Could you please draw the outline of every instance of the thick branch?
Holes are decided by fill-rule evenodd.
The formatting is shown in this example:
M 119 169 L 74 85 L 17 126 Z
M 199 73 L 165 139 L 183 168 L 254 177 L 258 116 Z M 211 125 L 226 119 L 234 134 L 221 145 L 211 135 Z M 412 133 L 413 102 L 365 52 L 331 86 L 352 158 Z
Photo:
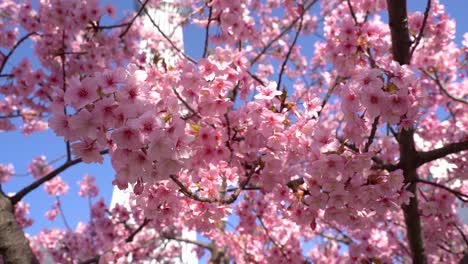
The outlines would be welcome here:
M 465 194 L 456 190 L 450 188 L 444 185 L 434 182 L 418 178 L 417 180 L 416 178 L 416 182 L 418 182 L 434 186 L 440 188 L 449 192 L 456 196 L 458 199 L 464 203 L 468 202 L 468 195 Z
M 6 55 L 3 59 L 2 63 L 0 66 L 0 74 L 1 76 L 2 72 L 8 61 L 8 60 L 14 52 L 19 46 L 22 43 L 30 37 L 37 34 L 36 32 L 31 32 L 19 39 L 9 52 Z
M 408 204 L 402 206 L 405 220 L 407 237 L 411 250 L 413 263 L 418 264 L 423 264 L 427 263 L 422 235 L 421 221 L 418 211 L 418 202 L 416 190 L 416 183 L 413 181 L 418 178 L 416 165 L 418 154 L 415 148 L 414 135 L 413 127 L 408 130 L 404 129 L 399 133 L 398 138 L 400 157 L 400 165 L 404 175 L 405 183 L 409 183 L 407 190 L 413 194 Z M 410 39 L 408 26 L 407 5 L 406 0 L 387 0 L 387 4 L 392 43 L 392 51 L 393 59 L 401 65 L 410 64 L 410 47 L 411 43 Z
M 31 184 L 23 188 L 10 198 L 12 204 L 14 205 L 19 202 L 22 198 L 46 182 L 52 179 L 58 175 L 60 173 L 64 171 L 70 167 L 82 162 L 82 161 L 81 157 L 77 159 L 71 160 L 66 162 L 62 165 L 43 177 L 37 180 Z M 99 153 L 102 155 L 107 154 L 109 150 L 104 150 Z
M 208 53 L 209 39 L 209 28 L 211 23 L 212 17 L 212 6 L 209 7 L 209 12 L 208 19 L 205 31 L 205 38 L 204 45 L 204 49 L 202 57 L 204 58 L 206 57 Z
M 39 263 L 29 245 L 29 241 L 25 236 L 23 231 L 16 221 L 14 213 L 14 207 L 8 196 L 5 195 L 0 188 L 0 255 L 5 263 L 23 263 L 32 264 Z
M 445 156 L 459 152 L 468 150 L 468 139 L 463 141 L 449 144 L 437 149 L 435 149 L 425 152 L 420 152 L 418 161 L 417 166 L 420 166 L 426 163 L 445 157 Z

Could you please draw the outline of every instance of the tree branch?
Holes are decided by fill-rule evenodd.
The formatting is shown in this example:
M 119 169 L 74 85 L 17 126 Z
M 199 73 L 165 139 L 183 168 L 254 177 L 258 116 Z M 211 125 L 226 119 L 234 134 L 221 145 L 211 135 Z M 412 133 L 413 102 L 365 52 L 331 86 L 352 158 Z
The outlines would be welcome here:
M 451 94 L 446 87 L 440 80 L 438 75 L 436 71 L 434 69 L 434 75 L 433 75 L 428 71 L 424 69 L 421 69 L 426 76 L 427 76 L 434 81 L 439 88 L 446 96 L 455 101 L 460 103 L 467 104 L 468 104 L 468 100 L 465 100 L 467 99 L 457 97 Z
M 209 38 L 209 29 L 212 18 L 212 6 L 210 6 L 209 9 L 208 21 L 206 27 L 205 31 L 205 35 L 204 48 L 202 57 L 205 58 L 206 58 L 208 52 Z
M 137 17 L 141 15 L 146 6 L 149 1 L 150 0 L 146 0 L 142 5 L 141 1 L 137 1 L 141 4 L 141 6 L 136 15 L 128 22 L 126 26 L 127 26 L 123 32 L 118 36 L 121 38 L 123 38 L 127 33 L 133 24 Z
M 14 206 L 5 193 L 1 189 L 1 184 L 0 186 L 0 258 L 6 263 L 19 263 L 38 264 L 39 262 L 30 248 L 28 239 L 26 238 L 22 229 L 18 224 L 14 212 Z
M 451 193 L 457 197 L 458 199 L 464 203 L 468 202 L 468 195 L 467 195 L 463 193 L 452 189 L 444 185 L 434 182 L 418 178 L 414 181 L 434 186 L 445 190 Z
M 282 63 L 279 74 L 278 79 L 277 85 L 276 89 L 279 90 L 281 89 L 281 83 L 282 79 L 285 69 L 287 63 L 293 50 L 302 29 L 303 23 L 303 15 L 301 15 L 300 18 L 299 26 L 297 30 L 293 40 L 291 44 L 284 60 Z
M 427 22 L 428 17 L 431 6 L 431 0 L 427 0 L 426 9 L 425 9 L 423 21 L 421 27 L 412 47 L 410 53 L 410 61 L 412 57 L 415 50 L 419 44 L 423 36 L 425 27 Z
M 60 173 L 64 171 L 70 167 L 82 162 L 82 158 L 76 158 L 78 159 L 71 160 L 66 162 L 62 165 L 43 177 L 30 184 L 19 191 L 11 197 L 10 198 L 12 204 L 14 205 L 19 202 L 22 198 L 46 182 L 52 179 L 58 175 Z M 107 154 L 109 150 L 104 150 L 99 153 L 102 155 Z
M 125 240 L 126 243 L 128 243 L 132 242 L 134 238 L 147 224 L 151 222 L 151 220 L 146 218 L 145 218 L 142 224 L 137 227 Z
M 418 202 L 416 190 L 416 183 L 413 181 L 418 178 L 416 165 L 418 153 L 415 148 L 414 135 L 414 131 L 412 127 L 409 129 L 404 129 L 399 133 L 398 138 L 400 157 L 399 165 L 403 172 L 405 183 L 409 183 L 406 190 L 413 194 L 408 204 L 402 205 L 406 227 L 406 234 L 412 254 L 412 260 L 414 264 L 427 264 L 424 246 L 420 215 L 419 214 Z M 389 23 L 391 34 L 393 59 L 401 65 L 410 64 L 410 47 L 411 43 L 408 26 L 407 5 L 406 0 L 386 0 L 387 4 L 389 19 Z
M 374 120 L 372 124 L 372 126 L 371 130 L 370 135 L 367 142 L 366 143 L 364 148 L 364 152 L 368 152 L 370 147 L 372 144 L 375 137 L 379 121 L 380 116 L 377 116 Z
M 2 72 L 8 61 L 8 60 L 14 52 L 20 45 L 22 43 L 30 37 L 34 35 L 35 35 L 39 34 L 35 32 L 30 32 L 18 40 L 16 43 L 3 59 L 2 63 L 0 66 L 0 74 L 1 76 Z
M 451 154 L 455 154 L 455 153 L 468 150 L 468 139 L 465 140 L 460 142 L 452 143 L 446 145 L 440 148 L 431 150 L 426 152 L 419 152 L 418 155 L 419 156 L 417 164 L 418 167 L 424 164 L 444 157 Z
M 274 38 L 266 45 L 264 47 L 255 58 L 250 61 L 251 65 L 255 64 L 266 52 L 272 45 L 274 43 L 282 37 L 290 30 L 294 27 L 294 26 L 303 16 L 318 0 L 314 0 L 306 6 L 304 8 L 300 15 L 292 21 L 290 25 L 285 28 L 279 35 Z
M 164 33 L 159 26 L 148 12 L 146 8 L 143 8 L 143 10 L 153 25 L 164 38 L 167 42 L 168 41 L 172 48 L 177 51 L 177 53 L 181 55 L 188 60 L 194 64 L 198 64 L 197 63 L 194 59 L 189 56 L 176 46 L 170 38 Z M 138 1 L 141 5 L 141 0 L 139 0 Z

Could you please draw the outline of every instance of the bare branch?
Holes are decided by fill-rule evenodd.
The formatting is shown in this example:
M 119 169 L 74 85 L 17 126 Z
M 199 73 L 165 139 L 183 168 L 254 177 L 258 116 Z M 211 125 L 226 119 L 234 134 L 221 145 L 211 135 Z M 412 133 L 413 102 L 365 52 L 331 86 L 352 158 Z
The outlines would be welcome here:
M 300 18 L 299 26 L 297 30 L 293 40 L 291 44 L 284 60 L 281 66 L 278 78 L 277 86 L 276 89 L 279 90 L 281 89 L 281 85 L 282 77 L 284 73 L 286 65 L 295 46 L 298 38 L 302 29 L 303 25 L 303 15 L 301 15 Z
M 162 234 L 161 237 L 163 238 L 172 240 L 180 242 L 192 244 L 206 249 L 211 251 L 213 248 L 213 246 L 207 243 L 205 243 L 198 241 L 185 238 L 177 236 L 173 236 L 169 234 Z
M 353 8 L 350 0 L 347 0 L 347 4 L 350 12 L 355 24 L 358 25 L 358 23 L 356 15 Z
M 198 64 L 197 63 L 194 59 L 189 56 L 176 46 L 172 40 L 164 33 L 159 26 L 154 20 L 151 15 L 152 14 L 149 14 L 146 8 L 143 8 L 143 10 L 147 16 L 150 21 L 153 25 L 164 38 L 167 42 L 168 41 L 172 48 L 177 51 L 177 53 L 181 55 L 188 60 L 194 64 Z M 139 0 L 138 1 L 141 5 L 141 0 Z
M 142 224 L 141 224 L 131 233 L 129 235 L 125 240 L 126 243 L 132 242 L 135 236 L 152 220 L 145 218 Z
M 426 152 L 419 152 L 418 154 L 419 158 L 417 164 L 418 167 L 424 164 L 444 157 L 451 154 L 455 154 L 455 153 L 468 150 L 468 139 L 465 139 L 464 141 L 453 143 L 448 144 L 440 148 L 431 150 Z
M 82 158 L 78 158 L 66 162 L 62 165 L 43 177 L 39 179 L 27 186 L 22 189 L 12 196 L 10 198 L 12 204 L 14 205 L 20 201 L 21 199 L 32 191 L 36 189 L 43 184 L 57 176 L 58 174 L 75 165 L 82 162 Z M 109 150 L 104 150 L 99 153 L 102 155 L 107 154 Z
M 181 96 L 174 87 L 173 89 L 172 89 L 176 96 L 184 105 L 192 114 L 194 116 L 198 116 L 196 117 L 201 118 L 201 115 L 190 106 Z
M 367 142 L 366 143 L 364 148 L 364 152 L 368 152 L 370 147 L 372 144 L 375 137 L 379 121 L 380 116 L 377 116 L 374 120 L 372 124 L 372 126 L 371 130 L 370 135 Z
M 292 29 L 295 25 L 303 16 L 318 0 L 313 0 L 312 2 L 305 6 L 303 10 L 299 16 L 292 21 L 290 25 L 285 28 L 279 35 L 274 38 L 266 45 L 264 47 L 255 58 L 251 60 L 250 64 L 252 65 L 256 63 L 266 52 L 273 44 L 285 35 L 288 31 Z
M 133 24 L 137 17 L 141 15 L 146 6 L 149 1 L 150 0 L 146 0 L 143 4 L 139 1 L 138 1 L 141 5 L 141 6 L 137 13 L 127 24 L 125 30 L 118 36 L 121 38 L 123 38 L 127 33 Z
M 4 57 L 1 65 L 0 66 L 0 74 L 1 76 L 2 72 L 8 61 L 8 60 L 14 52 L 20 45 L 22 43 L 30 37 L 34 35 L 38 35 L 38 33 L 34 32 L 30 32 L 18 40 L 9 52 Z
M 212 6 L 209 7 L 209 12 L 208 19 L 205 31 L 205 38 L 204 45 L 204 49 L 202 57 L 205 58 L 206 58 L 208 52 L 209 38 L 209 28 L 211 23 L 212 17 Z
M 446 87 L 440 80 L 437 72 L 434 69 L 434 75 L 433 75 L 428 71 L 424 69 L 421 69 L 425 74 L 427 76 L 434 81 L 439 88 L 446 96 L 455 101 L 460 103 L 467 104 L 468 104 L 468 100 L 465 100 L 467 99 L 457 97 L 451 94 Z
M 457 197 L 458 199 L 464 203 L 468 202 L 468 195 L 465 194 L 456 190 L 450 188 L 444 185 L 434 182 L 418 178 L 414 181 L 417 182 L 422 183 L 434 186 L 445 190 L 451 193 Z
M 412 57 L 415 50 L 419 44 L 423 36 L 425 27 L 427 22 L 428 17 L 431 6 L 431 0 L 427 0 L 426 9 L 425 9 L 423 21 L 421 27 L 412 47 L 410 53 L 410 61 Z

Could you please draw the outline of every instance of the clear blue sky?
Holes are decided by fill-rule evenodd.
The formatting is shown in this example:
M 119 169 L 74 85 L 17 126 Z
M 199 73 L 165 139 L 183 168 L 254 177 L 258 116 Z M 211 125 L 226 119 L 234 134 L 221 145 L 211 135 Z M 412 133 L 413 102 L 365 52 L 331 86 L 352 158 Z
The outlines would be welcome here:
M 45 131 L 24 138 L 20 132 L 1 133 L 1 141 L 0 163 L 13 163 L 18 174 L 24 174 L 27 170 L 27 166 L 33 157 L 44 155 L 51 161 L 65 154 L 65 145 L 62 138 L 56 137 L 52 131 Z M 112 187 L 111 182 L 114 176 L 108 157 L 106 157 L 104 165 L 95 165 L 79 164 L 62 173 L 61 177 L 69 183 L 70 187 L 69 193 L 62 198 L 62 203 L 65 214 L 72 228 L 80 221 L 87 222 L 89 218 L 89 211 L 88 202 L 77 195 L 78 189 L 77 183 L 85 173 L 95 176 L 100 190 L 100 195 L 104 197 L 106 201 L 110 202 Z M 51 222 L 44 217 L 45 212 L 50 209 L 56 197 L 47 196 L 42 187 L 27 196 L 24 200 L 31 205 L 31 217 L 35 219 L 34 225 L 26 230 L 29 233 L 34 234 L 44 228 L 59 227 L 65 227 L 59 216 L 55 221 Z M 468 4 L 467 0 L 447 0 L 442 2 L 446 4 L 450 15 L 457 20 L 457 43 L 461 42 L 464 32 L 468 32 L 468 19 L 466 15 Z M 199 58 L 202 52 L 203 38 L 203 31 L 196 27 L 190 26 L 184 29 L 185 51 L 194 58 Z M 7 192 L 15 192 L 33 181 L 32 176 L 16 176 L 2 188 Z M 17 54 L 12 58 L 11 62 L 15 63 L 25 56 L 31 56 L 30 42 L 22 45 Z M 124 10 L 132 9 L 134 3 L 130 0 L 125 1 L 112 1 L 117 4 L 119 15 Z M 420 0 L 409 0 L 411 10 L 424 10 L 426 1 Z M 304 39 L 299 45 L 313 47 Z M 59 166 L 63 160 L 55 164 Z

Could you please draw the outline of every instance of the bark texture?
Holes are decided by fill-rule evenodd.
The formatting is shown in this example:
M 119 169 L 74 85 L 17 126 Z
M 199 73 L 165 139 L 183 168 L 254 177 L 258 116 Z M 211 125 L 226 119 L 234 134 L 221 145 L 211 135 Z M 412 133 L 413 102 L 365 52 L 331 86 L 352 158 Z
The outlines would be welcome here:
M 405 183 L 409 183 L 407 190 L 411 192 L 413 196 L 410 200 L 409 204 L 402 207 L 404 214 L 407 234 L 407 238 L 412 254 L 413 263 L 420 264 L 425 264 L 427 261 L 424 248 L 420 216 L 418 210 L 418 203 L 416 181 L 418 177 L 417 173 L 417 169 L 419 161 L 419 153 L 415 150 L 414 135 L 414 130 L 410 128 L 399 133 L 398 137 L 400 154 L 400 163 L 405 179 Z M 392 51 L 393 59 L 402 65 L 410 63 L 410 52 L 411 42 L 408 28 L 407 7 L 406 0 L 387 0 L 388 11 L 392 42 Z
M 39 262 L 30 247 L 28 239 L 26 238 L 22 229 L 16 221 L 12 203 L 9 199 L 0 188 L 0 255 L 6 264 L 35 264 Z

